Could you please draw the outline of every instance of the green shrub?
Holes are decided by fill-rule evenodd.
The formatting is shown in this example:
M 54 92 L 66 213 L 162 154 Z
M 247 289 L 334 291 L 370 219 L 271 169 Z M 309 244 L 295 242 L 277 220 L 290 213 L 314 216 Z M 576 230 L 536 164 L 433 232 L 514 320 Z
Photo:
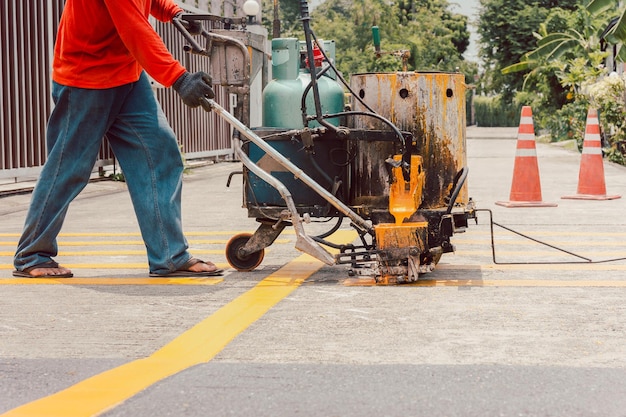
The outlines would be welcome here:
M 477 126 L 486 127 L 514 127 L 519 125 L 521 107 L 505 103 L 501 100 L 500 96 L 475 96 L 474 101 L 475 120 Z

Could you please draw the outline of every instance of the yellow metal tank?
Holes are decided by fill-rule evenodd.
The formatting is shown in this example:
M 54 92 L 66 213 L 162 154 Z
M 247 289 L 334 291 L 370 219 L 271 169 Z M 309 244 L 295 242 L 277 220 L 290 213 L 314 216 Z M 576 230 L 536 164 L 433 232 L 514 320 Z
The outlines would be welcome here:
M 423 200 L 419 210 L 436 210 L 447 207 L 455 176 L 466 164 L 466 87 L 463 75 L 458 73 L 424 72 L 399 72 L 395 73 L 373 73 L 352 75 L 350 81 L 352 90 L 377 113 L 394 123 L 400 130 L 410 132 L 414 135 L 413 152 L 422 156 L 425 174 Z M 388 209 L 389 183 L 389 172 L 384 161 L 399 151 L 400 141 L 357 140 L 351 146 L 355 154 L 351 170 L 351 203 L 355 206 L 367 207 L 366 211 Z M 375 130 L 390 130 L 383 122 L 370 116 L 354 116 L 352 128 Z M 469 203 L 466 183 L 457 197 L 456 203 L 463 205 Z M 366 108 L 353 96 L 352 110 L 366 112 Z

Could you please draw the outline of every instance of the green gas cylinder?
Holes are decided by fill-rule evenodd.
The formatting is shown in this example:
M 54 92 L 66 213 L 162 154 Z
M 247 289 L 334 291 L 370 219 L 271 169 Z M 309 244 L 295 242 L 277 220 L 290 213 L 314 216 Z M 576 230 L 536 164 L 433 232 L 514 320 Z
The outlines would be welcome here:
M 263 127 L 294 129 L 300 129 L 304 127 L 302 117 L 302 97 L 311 80 L 309 68 L 300 68 L 301 59 L 300 44 L 297 38 L 278 38 L 272 40 L 272 63 L 273 79 L 265 88 L 263 92 Z M 317 79 L 317 83 L 322 110 L 322 114 L 332 114 L 341 112 L 344 108 L 344 92 L 340 84 L 330 76 L 324 75 Z M 308 115 L 315 115 L 315 108 L 313 90 L 309 89 L 306 99 L 306 109 Z M 339 125 L 339 118 L 326 119 L 330 124 Z M 310 122 L 309 127 L 319 126 L 318 122 Z

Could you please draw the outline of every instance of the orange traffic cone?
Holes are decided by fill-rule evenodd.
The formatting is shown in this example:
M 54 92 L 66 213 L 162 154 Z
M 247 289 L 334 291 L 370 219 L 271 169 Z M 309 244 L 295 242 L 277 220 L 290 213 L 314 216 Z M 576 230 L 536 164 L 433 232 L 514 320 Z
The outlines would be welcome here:
M 542 197 L 538 165 L 535 142 L 534 126 L 532 116 L 532 111 L 530 106 L 524 106 L 522 109 L 518 133 L 518 137 L 512 184 L 510 195 L 510 201 L 499 201 L 495 204 L 507 207 L 557 207 L 556 203 L 547 203 L 542 201 Z
M 596 109 L 590 108 L 587 115 L 586 126 L 579 175 L 577 194 L 561 197 L 565 199 L 608 200 L 621 198 L 621 195 L 607 195 L 604 174 L 599 121 Z

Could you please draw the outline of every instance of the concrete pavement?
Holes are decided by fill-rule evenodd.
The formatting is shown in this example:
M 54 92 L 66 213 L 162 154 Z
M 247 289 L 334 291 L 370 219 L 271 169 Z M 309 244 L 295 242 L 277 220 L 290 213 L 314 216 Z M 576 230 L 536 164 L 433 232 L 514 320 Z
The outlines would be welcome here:
M 405 415 L 454 416 L 514 415 L 623 416 L 626 394 L 626 267 L 625 263 L 514 265 L 521 261 L 561 262 L 576 259 L 501 230 L 495 232 L 498 258 L 511 265 L 495 265 L 491 259 L 488 216 L 479 212 L 479 224 L 452 238 L 458 252 L 445 255 L 424 286 L 366 287 L 344 286 L 348 271 L 340 266 L 324 267 L 301 257 L 288 230 L 268 249 L 262 265 L 250 274 L 228 270 L 222 280 L 154 282 L 148 279 L 145 255 L 124 183 L 98 182 L 90 184 L 72 205 L 60 241 L 59 262 L 71 266 L 78 279 L 63 285 L 11 279 L 11 256 L 23 222 L 29 194 L 0 198 L 0 412 L 7 416 L 28 415 L 15 407 L 32 405 L 39 415 L 90 416 L 105 412 L 105 416 L 247 416 L 340 415 L 344 416 Z M 626 257 L 626 223 L 623 219 L 626 198 L 609 201 L 580 201 L 559 199 L 576 191 L 580 154 L 555 145 L 536 145 L 544 200 L 558 203 L 558 207 L 509 209 L 494 204 L 509 197 L 518 129 L 486 129 L 469 127 L 468 132 L 469 193 L 481 209 L 492 209 L 496 222 L 594 260 Z M 256 224 L 242 207 L 241 177 L 235 177 L 230 189 L 225 186 L 229 173 L 241 169 L 237 163 L 222 163 L 196 169 L 185 178 L 183 219 L 192 252 L 225 267 L 224 244 L 234 233 L 255 230 Z M 605 162 L 607 192 L 626 194 L 626 168 Z M 350 238 L 350 227 L 343 227 L 341 238 Z

